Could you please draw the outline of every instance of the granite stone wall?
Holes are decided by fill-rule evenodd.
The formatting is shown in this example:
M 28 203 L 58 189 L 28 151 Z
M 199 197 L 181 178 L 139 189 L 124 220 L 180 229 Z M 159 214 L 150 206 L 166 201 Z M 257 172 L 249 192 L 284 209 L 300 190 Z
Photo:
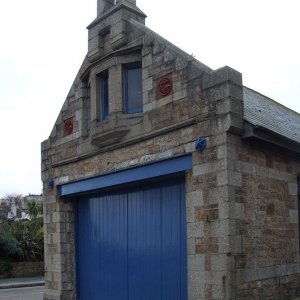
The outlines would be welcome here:
M 228 86 L 235 86 L 226 79 L 236 72 L 229 68 L 218 71 L 222 76 L 216 76 L 215 81 L 207 81 L 207 86 L 201 87 L 203 95 L 193 92 L 199 85 L 200 78 L 189 83 L 185 97 L 173 100 L 169 103 L 145 112 L 143 117 L 149 124 L 149 133 L 142 132 L 140 137 L 128 143 L 126 139 L 113 146 L 99 149 L 86 157 L 78 158 L 81 143 L 86 141 L 78 139 L 63 142 L 63 137 L 59 136 L 53 137 L 51 146 L 48 139 L 43 145 L 43 172 L 45 200 L 45 249 L 46 271 L 46 288 L 45 299 L 73 299 L 75 290 L 74 280 L 75 276 L 74 271 L 75 258 L 74 253 L 74 207 L 72 201 L 66 201 L 57 197 L 56 189 L 48 186 L 48 182 L 51 178 L 57 184 L 80 179 L 176 156 L 183 154 L 192 153 L 193 169 L 186 174 L 187 241 L 188 249 L 188 279 L 189 299 L 198 299 L 208 294 L 211 288 L 214 296 L 222 290 L 225 295 L 229 295 L 229 259 L 227 255 L 229 242 L 228 237 L 228 215 L 227 202 L 228 187 L 227 170 L 228 158 L 226 151 L 228 141 L 226 130 L 230 129 L 230 120 L 226 114 L 226 106 L 224 102 L 230 102 Z M 207 139 L 207 148 L 202 152 L 196 152 L 195 147 L 195 141 L 200 135 Z M 235 88 L 241 88 L 240 82 Z M 218 95 L 215 101 L 214 92 Z M 191 96 L 187 97 L 188 92 Z
M 237 299 L 285 299 L 292 299 L 300 294 L 299 280 L 300 276 L 299 259 L 299 246 L 297 180 L 300 170 L 300 160 L 298 155 L 270 144 L 253 141 L 236 141 L 237 165 L 241 173 L 241 186 L 235 190 L 235 199 L 243 208 L 243 218 L 235 222 L 235 230 L 241 237 L 240 252 L 234 257 L 232 278 L 234 278 L 233 293 Z
M 242 74 L 226 66 L 214 71 L 143 26 L 145 16 L 131 6 L 126 8 L 126 4 L 122 4 L 103 17 L 99 18 L 89 26 L 89 52 L 82 65 L 48 139 L 42 143 L 42 176 L 45 198 L 44 202 L 46 285 L 44 300 L 76 300 L 75 275 L 75 262 L 74 199 L 61 199 L 57 193 L 57 185 L 185 154 L 192 154 L 193 169 L 186 173 L 186 215 L 188 278 L 188 300 L 213 299 L 286 299 L 299 294 L 299 275 L 297 200 L 297 176 L 300 172 L 299 158 L 267 144 L 243 139 L 244 122 L 243 117 L 243 97 Z M 143 84 L 143 113 L 125 115 L 122 110 L 122 65 L 138 61 L 142 62 Z M 97 74 L 108 69 L 109 80 L 110 120 L 100 121 L 97 114 Z M 207 140 L 207 148 L 200 152 L 195 149 L 195 142 L 200 136 Z M 278 292 L 281 298 L 271 298 Z

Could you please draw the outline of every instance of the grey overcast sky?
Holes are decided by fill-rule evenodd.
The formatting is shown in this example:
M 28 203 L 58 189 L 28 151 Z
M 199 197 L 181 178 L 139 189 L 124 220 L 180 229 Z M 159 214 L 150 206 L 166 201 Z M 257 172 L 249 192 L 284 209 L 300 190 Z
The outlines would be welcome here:
M 40 193 L 42 187 L 40 179 L 40 143 L 48 137 L 61 107 L 87 51 L 87 32 L 86 27 L 96 16 L 96 0 L 0 0 L 0 126 L 1 130 L 0 163 L 0 196 L 10 193 Z M 137 0 L 137 5 L 148 15 L 146 25 L 205 64 L 214 69 L 227 65 L 243 73 L 244 84 L 300 113 L 300 0 L 141 0 Z

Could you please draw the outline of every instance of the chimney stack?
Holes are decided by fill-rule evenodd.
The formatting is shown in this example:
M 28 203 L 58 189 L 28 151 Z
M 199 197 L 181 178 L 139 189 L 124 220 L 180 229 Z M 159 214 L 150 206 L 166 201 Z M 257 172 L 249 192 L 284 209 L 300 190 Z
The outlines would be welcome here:
M 124 1 L 125 3 L 126 1 L 134 5 L 136 5 L 136 0 L 118 0 L 115 2 L 119 3 Z
M 97 0 L 97 15 L 98 17 L 104 13 L 105 11 L 109 9 L 115 5 L 115 1 L 113 0 Z
M 97 0 L 97 17 L 98 17 L 104 13 L 105 11 L 109 9 L 115 5 L 123 2 L 132 4 L 136 6 L 136 0 Z

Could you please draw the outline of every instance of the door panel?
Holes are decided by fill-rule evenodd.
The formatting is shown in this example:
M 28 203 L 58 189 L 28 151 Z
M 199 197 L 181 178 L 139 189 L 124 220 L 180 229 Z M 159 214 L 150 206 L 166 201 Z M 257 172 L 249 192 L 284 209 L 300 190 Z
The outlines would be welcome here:
M 174 300 L 185 299 L 181 297 L 181 264 L 180 265 L 181 257 L 181 252 L 183 251 L 181 243 L 181 202 L 182 186 L 178 185 L 166 186 L 161 188 L 162 198 L 162 241 L 163 239 L 161 258 L 162 256 L 162 299 L 170 299 Z
M 161 258 L 160 252 L 161 246 L 161 236 L 160 232 L 161 226 L 161 197 L 159 188 L 153 188 L 145 190 L 134 190 L 128 193 L 128 231 L 129 233 L 128 238 L 128 299 L 143 299 L 148 300 L 161 298 L 161 276 L 160 272 Z
M 126 194 L 121 194 L 113 194 L 100 197 L 95 197 L 78 201 L 77 208 L 78 212 L 77 225 L 77 274 L 79 274 L 77 289 L 79 292 L 79 300 L 105 299 L 124 300 L 124 293 L 127 289 L 127 226 L 127 213 Z

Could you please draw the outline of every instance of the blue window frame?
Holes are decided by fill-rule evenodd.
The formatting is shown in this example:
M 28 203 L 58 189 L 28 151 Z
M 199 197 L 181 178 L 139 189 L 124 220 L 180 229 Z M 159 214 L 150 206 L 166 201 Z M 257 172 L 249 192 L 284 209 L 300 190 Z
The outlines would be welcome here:
M 139 64 L 125 65 L 123 69 L 123 82 L 124 104 L 124 113 L 130 114 L 133 113 L 138 113 L 143 111 L 143 104 L 142 81 L 142 70 L 140 62 Z
M 108 71 L 106 71 L 98 75 L 98 95 L 99 107 L 100 113 L 99 111 L 100 119 L 101 120 L 107 120 L 109 116 L 109 106 L 108 87 Z

